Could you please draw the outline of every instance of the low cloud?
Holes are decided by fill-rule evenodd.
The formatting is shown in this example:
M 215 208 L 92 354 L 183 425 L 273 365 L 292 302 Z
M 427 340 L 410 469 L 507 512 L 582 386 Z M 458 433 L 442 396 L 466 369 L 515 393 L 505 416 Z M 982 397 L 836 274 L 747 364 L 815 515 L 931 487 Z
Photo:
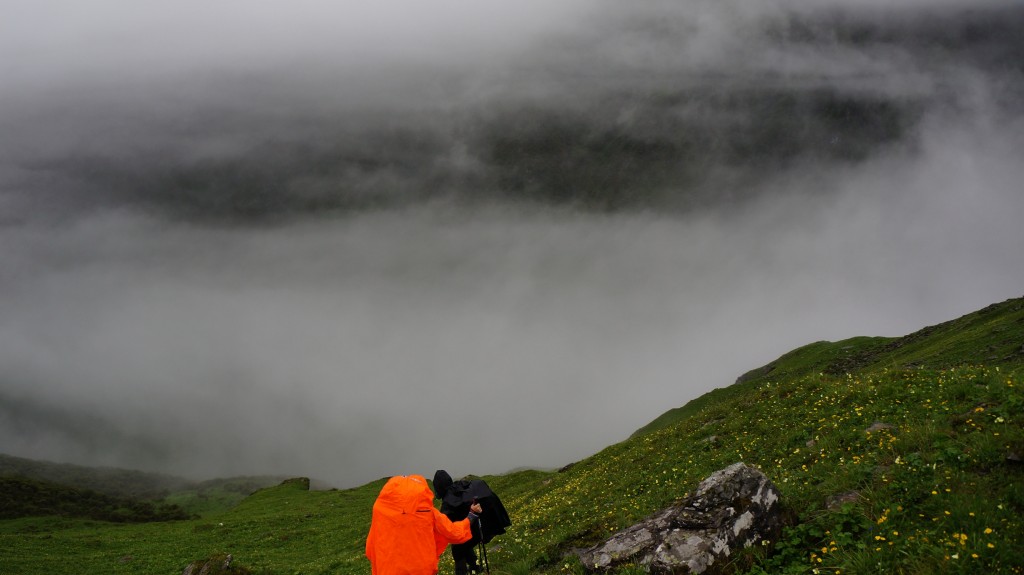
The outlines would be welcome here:
M 14 455 L 166 471 L 199 478 L 244 473 L 306 474 L 345 487 L 397 472 L 499 473 L 520 466 L 560 467 L 619 440 L 669 409 L 807 342 L 864 335 L 902 335 L 1021 293 L 1020 229 L 1021 73 L 1012 64 L 1021 49 L 986 10 L 970 13 L 993 32 L 984 40 L 935 32 L 963 30 L 947 12 L 929 10 L 928 26 L 872 17 L 876 6 L 836 3 L 833 12 L 809 15 L 787 3 L 647 3 L 636 8 L 578 3 L 465 8 L 445 2 L 430 9 L 394 2 L 359 9 L 307 2 L 295 8 L 176 5 L 151 13 L 108 1 L 91 21 L 67 12 L 45 32 L 46 11 L 24 8 L 31 35 L 5 36 L 0 45 L 27 55 L 1 62 L 26 82 L 4 89 L 0 151 L 0 450 Z M 138 50 L 126 54 L 115 39 L 128 37 Z M 171 37 L 196 39 L 175 49 Z

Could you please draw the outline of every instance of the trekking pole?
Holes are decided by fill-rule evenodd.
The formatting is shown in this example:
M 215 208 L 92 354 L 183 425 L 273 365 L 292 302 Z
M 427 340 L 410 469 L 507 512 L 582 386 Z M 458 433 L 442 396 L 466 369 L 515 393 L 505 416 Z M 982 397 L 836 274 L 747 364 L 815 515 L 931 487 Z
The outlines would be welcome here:
M 490 575 L 489 563 L 487 558 L 486 545 L 484 542 L 484 533 L 483 529 L 482 518 L 478 516 L 477 521 L 480 532 L 480 542 L 481 556 L 486 575 Z
M 484 540 L 484 532 L 482 518 L 479 514 L 477 517 L 477 524 L 480 536 L 480 540 L 481 558 L 486 575 L 490 575 L 489 563 L 487 558 L 486 547 Z M 475 497 L 472 502 L 476 505 L 477 501 Z

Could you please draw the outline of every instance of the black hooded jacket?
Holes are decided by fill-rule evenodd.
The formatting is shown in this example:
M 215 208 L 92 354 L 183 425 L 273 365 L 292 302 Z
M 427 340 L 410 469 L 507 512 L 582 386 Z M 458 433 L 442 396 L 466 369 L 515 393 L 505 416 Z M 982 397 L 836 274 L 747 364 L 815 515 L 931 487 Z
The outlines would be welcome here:
M 483 542 L 488 543 L 494 536 L 505 533 L 507 527 L 511 525 L 510 517 L 498 497 L 482 479 L 453 481 L 447 471 L 439 470 L 434 475 L 433 484 L 435 497 L 441 500 L 441 512 L 454 521 L 466 518 L 473 501 L 481 504 L 480 522 Z

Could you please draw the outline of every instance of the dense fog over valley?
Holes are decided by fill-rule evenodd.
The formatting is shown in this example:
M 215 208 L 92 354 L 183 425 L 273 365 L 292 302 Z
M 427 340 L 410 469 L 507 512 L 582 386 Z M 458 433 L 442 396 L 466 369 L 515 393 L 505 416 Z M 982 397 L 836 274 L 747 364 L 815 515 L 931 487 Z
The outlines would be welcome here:
M 479 2 L 386 0 L 368 7 L 348 2 L 180 2 L 148 7 L 124 0 L 0 2 L 0 350 L 0 453 L 81 464 L 128 467 L 200 478 L 245 474 L 307 475 L 343 488 L 399 473 L 500 473 L 523 466 L 560 467 L 614 444 L 662 413 L 804 344 L 863 335 L 900 336 L 1024 293 L 1024 5 L 1001 2 L 950 3 L 829 0 L 812 9 L 797 1 Z

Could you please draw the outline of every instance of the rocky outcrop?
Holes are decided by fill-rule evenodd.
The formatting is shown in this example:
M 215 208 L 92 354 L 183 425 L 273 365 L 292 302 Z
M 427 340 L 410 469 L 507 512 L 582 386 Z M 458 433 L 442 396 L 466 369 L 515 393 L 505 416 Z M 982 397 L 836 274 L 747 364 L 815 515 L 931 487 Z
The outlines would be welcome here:
M 641 522 L 614 535 L 603 543 L 578 552 L 583 566 L 592 571 L 607 570 L 626 563 L 645 565 L 649 571 L 661 573 L 705 573 L 717 562 L 741 548 L 774 542 L 778 537 L 783 523 L 778 490 L 761 471 L 741 463 L 736 463 L 713 474 L 700 483 L 695 494 L 678 504 L 655 513 Z

